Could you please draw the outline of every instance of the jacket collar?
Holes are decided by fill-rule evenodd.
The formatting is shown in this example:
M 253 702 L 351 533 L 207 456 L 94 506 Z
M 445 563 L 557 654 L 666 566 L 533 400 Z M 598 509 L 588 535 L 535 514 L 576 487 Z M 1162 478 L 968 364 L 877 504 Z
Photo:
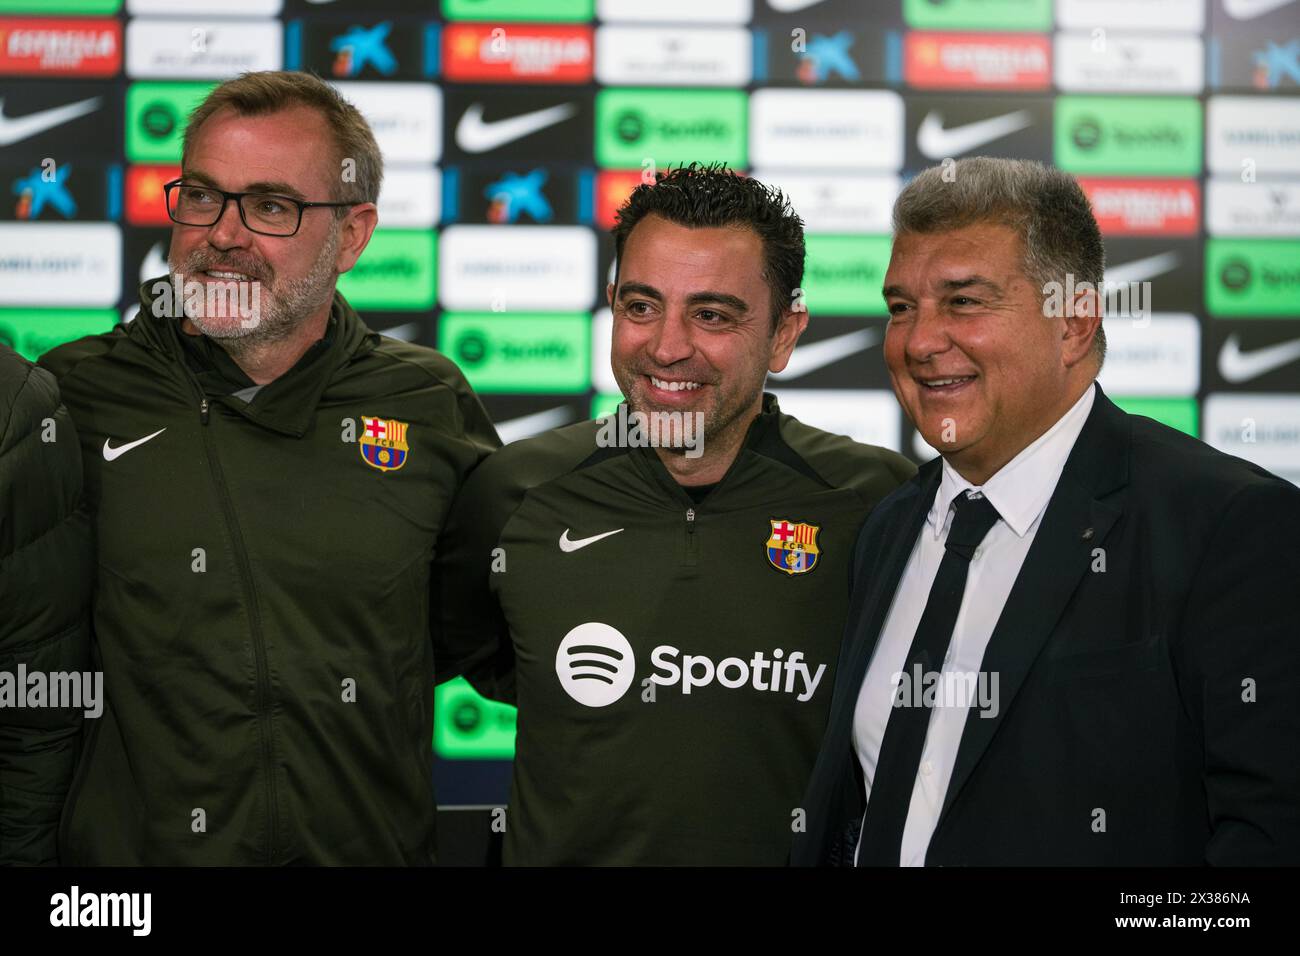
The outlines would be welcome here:
M 1131 449 L 1131 423 L 1129 417 L 1107 398 L 1097 384 L 1093 408 L 1072 450 L 1041 523 L 989 641 L 980 669 L 1000 675 L 1000 698 L 997 716 L 987 717 L 972 709 L 968 715 L 945 800 L 930 847 L 942 838 L 949 811 L 1011 708 L 1018 692 L 1094 558 L 1096 549 L 1106 547 L 1107 537 L 1125 510 L 1125 496 L 1119 493 L 1128 485 Z
M 737 471 L 747 453 L 771 442 L 773 438 L 779 436 L 779 423 L 782 414 L 776 397 L 764 391 L 760 411 L 751 422 L 742 445 L 724 475 L 715 485 L 715 491 L 725 486 Z M 689 506 L 694 506 L 695 502 L 672 476 L 664 465 L 655 448 L 646 447 L 628 449 L 641 469 L 670 497 Z
M 316 357 L 261 388 L 249 404 L 228 395 L 208 396 L 257 425 L 298 439 L 306 434 L 312 423 L 322 394 L 339 369 L 374 348 L 379 336 L 369 329 L 336 289 L 331 305 L 330 320 L 334 328 L 333 337 Z M 159 355 L 198 392 L 202 389 L 187 364 L 183 348 L 177 336 L 175 312 L 179 312 L 179 303 L 171 303 L 171 284 L 167 277 L 145 281 L 140 288 L 140 309 L 128 332 L 137 343 Z M 175 304 L 175 310 L 166 308 L 166 304 Z

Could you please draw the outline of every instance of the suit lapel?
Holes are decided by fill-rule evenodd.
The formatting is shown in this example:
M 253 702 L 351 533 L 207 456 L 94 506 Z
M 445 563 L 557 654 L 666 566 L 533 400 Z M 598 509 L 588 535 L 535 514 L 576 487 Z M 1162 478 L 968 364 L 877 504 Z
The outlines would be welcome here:
M 1125 415 L 1098 390 L 1090 416 L 1070 455 L 990 639 L 981 666 L 984 672 L 998 675 L 998 711 L 995 717 L 982 717 L 974 706 L 969 712 L 935 834 L 937 839 L 950 809 L 1009 712 L 1021 686 L 1091 562 L 1093 549 L 1102 545 L 1123 510 L 1119 504 L 1100 499 L 1127 482 L 1129 424 Z

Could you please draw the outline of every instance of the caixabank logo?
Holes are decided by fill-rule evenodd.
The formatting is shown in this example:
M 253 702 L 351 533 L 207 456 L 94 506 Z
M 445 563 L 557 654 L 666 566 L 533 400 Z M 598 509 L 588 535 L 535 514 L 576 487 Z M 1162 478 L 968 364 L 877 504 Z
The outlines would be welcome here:
M 342 80 L 382 80 L 397 79 L 418 80 L 430 73 L 437 54 L 437 31 L 435 26 L 419 20 L 373 16 L 361 22 L 354 19 L 319 19 L 290 21 L 286 27 L 286 68 L 307 69 L 322 76 Z
M 121 167 L 116 164 L 102 164 L 89 159 L 72 161 L 65 155 L 44 157 L 38 164 L 0 162 L 0 184 L 8 185 L 9 200 L 0 203 L 0 220 L 31 221 L 110 220 L 118 218 L 122 176 Z

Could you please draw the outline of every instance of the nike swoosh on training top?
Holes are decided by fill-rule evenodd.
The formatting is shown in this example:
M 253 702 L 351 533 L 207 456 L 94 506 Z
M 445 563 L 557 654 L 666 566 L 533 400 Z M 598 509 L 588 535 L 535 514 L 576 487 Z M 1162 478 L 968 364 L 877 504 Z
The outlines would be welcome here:
M 1103 280 L 1109 284 L 1116 284 L 1147 280 L 1171 271 L 1178 266 L 1179 258 L 1177 253 L 1166 252 L 1136 260 L 1106 269 Z
M 0 96 L 0 146 L 8 146 L 97 110 L 102 102 L 102 97 L 93 97 L 73 103 L 40 111 L 20 117 L 14 118 L 4 115 L 4 98 Z
M 797 12 L 806 9 L 824 1 L 825 0 L 767 0 L 769 7 L 775 11 L 783 13 Z
M 569 423 L 575 417 L 572 409 L 568 406 L 559 406 L 549 409 L 493 424 L 503 444 L 507 444 Z
M 561 550 L 566 553 L 574 552 L 603 539 L 619 533 L 624 530 L 622 528 L 577 540 L 571 540 L 568 536 L 570 530 L 566 528 L 559 539 L 559 545 Z
M 840 335 L 832 338 L 800 346 L 793 352 L 785 369 L 778 373 L 771 373 L 770 377 L 777 380 L 797 379 L 856 353 L 864 351 L 879 343 L 883 336 L 879 329 L 871 328 Z
M 1010 113 L 945 129 L 941 111 L 932 111 L 927 114 L 920 125 L 917 135 L 917 145 L 920 152 L 928 158 L 937 160 L 961 154 L 996 139 L 1009 135 L 1034 124 L 1032 114 L 1026 110 L 1018 110 Z
M 106 461 L 111 462 L 130 451 L 146 443 L 166 431 L 166 427 L 150 435 L 116 448 L 110 447 L 110 439 L 106 439 L 103 448 L 103 456 Z
M 1238 335 L 1232 333 L 1224 343 L 1218 358 L 1218 366 L 1221 376 L 1228 382 L 1236 384 L 1248 381 L 1300 358 L 1300 338 L 1245 352 L 1241 351 Z
M 1292 2 L 1294 0 L 1224 0 L 1224 9 L 1232 17 L 1239 20 L 1253 19 Z
M 577 114 L 577 106 L 573 103 L 566 103 L 492 122 L 483 122 L 483 105 L 475 102 L 465 112 L 458 123 L 455 136 L 459 147 L 467 153 L 483 153 L 551 126 Z

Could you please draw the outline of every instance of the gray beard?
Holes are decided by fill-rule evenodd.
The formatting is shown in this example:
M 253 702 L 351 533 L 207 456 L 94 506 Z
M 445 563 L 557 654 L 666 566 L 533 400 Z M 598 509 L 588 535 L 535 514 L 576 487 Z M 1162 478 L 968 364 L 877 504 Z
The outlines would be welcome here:
M 260 286 L 257 321 L 249 323 L 212 320 L 200 313 L 196 315 L 186 309 L 186 316 L 200 333 L 218 342 L 232 357 L 257 351 L 289 337 L 307 316 L 332 298 L 336 280 L 334 261 L 340 241 L 337 229 L 331 232 L 330 238 L 307 274 L 301 278 L 277 282 L 275 291 L 270 291 L 264 283 Z M 172 274 L 194 275 L 212 266 L 216 260 L 200 251 L 190 256 L 180 269 L 169 259 Z

